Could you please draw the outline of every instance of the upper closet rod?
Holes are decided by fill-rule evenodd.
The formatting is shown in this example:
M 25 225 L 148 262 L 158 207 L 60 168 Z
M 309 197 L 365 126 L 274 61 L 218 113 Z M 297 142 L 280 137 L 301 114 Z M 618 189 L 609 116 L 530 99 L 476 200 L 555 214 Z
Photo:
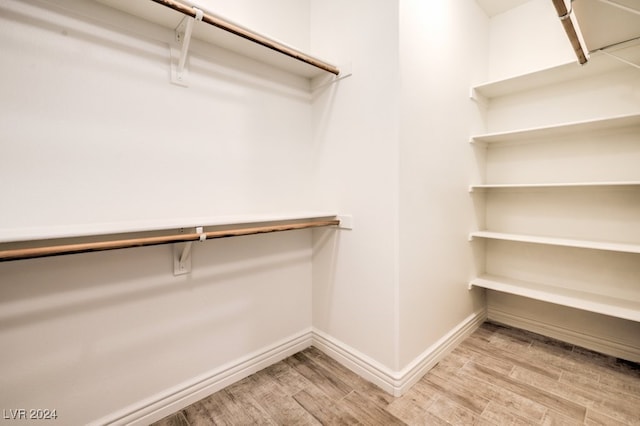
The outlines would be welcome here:
M 333 74 L 339 75 L 340 71 L 337 67 L 305 54 L 278 42 L 270 39 L 215 16 L 204 11 L 202 21 L 219 28 L 278 52 Z M 196 17 L 196 11 L 190 6 L 174 0 L 150 0 L 157 3 L 194 18 Z
M 570 8 L 568 11 L 565 4 L 565 0 L 552 0 L 559 18 L 569 39 L 573 49 L 577 57 L 578 61 L 581 65 L 585 64 L 588 60 L 588 56 L 582 42 L 580 34 L 576 27 L 578 22 L 574 23 L 573 14 L 573 9 L 571 4 L 573 0 L 570 0 Z
M 127 248 L 195 241 L 203 241 L 207 239 L 213 239 L 257 234 L 329 226 L 335 226 L 340 224 L 340 220 L 336 219 L 319 220 L 253 227 L 210 231 L 204 232 L 124 239 L 108 241 L 101 241 L 71 244 L 65 244 L 50 246 L 4 250 L 0 251 L 0 262 L 5 261 L 26 259 L 71 254 Z

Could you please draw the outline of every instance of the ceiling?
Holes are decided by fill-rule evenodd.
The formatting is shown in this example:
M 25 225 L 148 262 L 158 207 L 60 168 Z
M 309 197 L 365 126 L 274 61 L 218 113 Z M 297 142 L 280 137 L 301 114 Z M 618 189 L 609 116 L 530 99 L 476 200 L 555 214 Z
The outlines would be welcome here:
M 631 61 L 636 61 L 640 54 L 640 0 L 566 0 L 567 8 L 572 7 L 576 19 L 585 44 L 585 50 L 592 52 L 608 47 L 609 52 L 617 51 Z M 544 1 L 542 0 L 475 0 L 488 16 L 492 17 L 510 10 L 530 1 Z M 551 0 L 543 0 L 548 2 L 550 8 L 555 9 Z M 571 1 L 571 6 L 567 5 Z
M 489 17 L 492 17 L 499 14 L 507 11 L 528 2 L 530 0 L 476 0 L 477 2 Z

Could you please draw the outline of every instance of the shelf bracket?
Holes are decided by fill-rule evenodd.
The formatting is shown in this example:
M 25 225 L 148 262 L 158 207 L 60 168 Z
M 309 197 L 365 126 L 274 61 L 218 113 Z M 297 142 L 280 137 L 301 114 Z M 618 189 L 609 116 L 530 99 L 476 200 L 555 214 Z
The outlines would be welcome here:
M 351 215 L 338 215 L 337 218 L 340 222 L 338 226 L 339 229 L 349 230 L 353 230 L 353 216 Z
M 173 263 L 174 269 L 173 273 L 175 276 L 187 274 L 191 272 L 191 258 L 192 242 L 187 242 L 183 243 L 178 243 L 174 244 L 173 259 Z
M 325 88 L 329 86 L 353 75 L 352 67 L 352 63 L 346 63 L 339 66 L 340 71 L 338 75 L 333 75 L 329 76 L 323 75 L 316 77 L 311 80 L 311 87 L 312 91 L 316 91 Z
M 186 67 L 187 55 L 195 22 L 202 21 L 204 14 L 202 10 L 194 7 L 195 17 L 185 16 L 178 25 L 175 30 L 175 39 L 176 45 L 170 45 L 171 55 L 171 82 L 175 84 L 187 87 L 188 71 Z
M 475 87 L 471 87 L 469 93 L 469 99 L 475 102 L 480 106 L 483 107 L 487 107 L 489 102 L 487 98 L 483 95 L 479 93 L 477 89 Z
M 187 274 L 191 272 L 191 255 L 193 242 L 189 241 L 184 243 L 178 243 L 174 244 L 173 262 L 174 266 L 174 274 L 175 276 Z M 197 227 L 196 232 L 200 237 L 201 242 L 206 240 L 206 235 L 203 231 L 203 227 Z

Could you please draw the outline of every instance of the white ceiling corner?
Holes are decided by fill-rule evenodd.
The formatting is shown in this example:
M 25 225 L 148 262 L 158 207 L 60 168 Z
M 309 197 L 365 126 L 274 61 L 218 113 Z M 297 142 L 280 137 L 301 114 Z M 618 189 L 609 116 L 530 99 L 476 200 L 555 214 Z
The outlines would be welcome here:
M 505 12 L 526 3 L 531 0 L 476 0 L 476 1 L 484 11 L 488 17 L 492 17 Z

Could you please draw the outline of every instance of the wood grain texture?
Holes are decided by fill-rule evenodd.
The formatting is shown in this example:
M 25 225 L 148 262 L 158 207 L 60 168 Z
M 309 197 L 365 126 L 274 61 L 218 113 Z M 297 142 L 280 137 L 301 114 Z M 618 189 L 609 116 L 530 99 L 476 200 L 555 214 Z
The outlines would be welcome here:
M 317 220 L 302 222 L 296 221 L 289 223 L 207 231 L 201 234 L 197 233 L 166 235 L 112 240 L 71 243 L 38 247 L 21 248 L 0 250 L 0 262 L 45 257 L 93 252 L 177 243 L 186 242 L 200 241 L 201 235 L 205 236 L 206 240 L 286 231 L 339 225 L 340 221 L 336 219 L 329 220 Z
M 529 332 L 486 322 L 401 397 L 393 397 L 360 377 L 315 348 L 311 347 L 238 382 L 158 422 L 154 426 L 275 424 L 280 425 L 480 425 L 640 425 L 640 366 Z

